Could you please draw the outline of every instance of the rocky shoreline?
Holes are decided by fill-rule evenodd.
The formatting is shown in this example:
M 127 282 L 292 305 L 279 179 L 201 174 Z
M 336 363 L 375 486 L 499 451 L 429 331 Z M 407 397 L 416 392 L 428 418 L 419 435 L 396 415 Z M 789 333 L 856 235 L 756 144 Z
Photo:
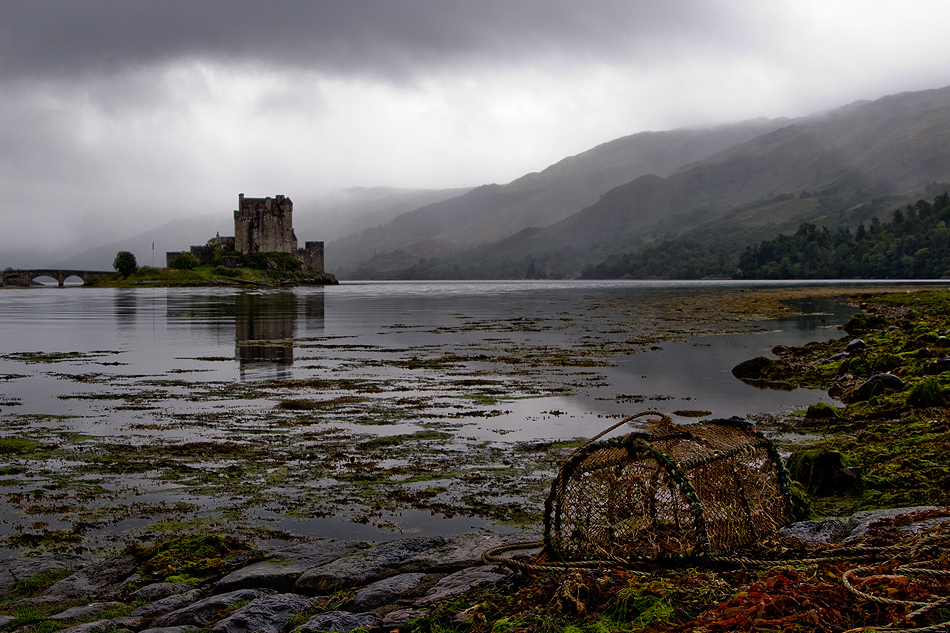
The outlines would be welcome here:
M 282 544 L 232 555 L 230 573 L 202 578 L 195 582 L 169 582 L 162 571 L 146 572 L 141 558 L 130 552 L 92 563 L 70 556 L 21 556 L 0 563 L 0 591 L 8 601 L 0 618 L 0 630 L 17 631 L 59 630 L 63 633 L 190 633 L 198 630 L 219 633 L 300 633 L 398 630 L 400 626 L 423 617 L 440 602 L 458 597 L 475 588 L 505 592 L 504 582 L 513 574 L 508 568 L 482 564 L 481 554 L 489 548 L 523 540 L 525 535 L 465 534 L 449 540 L 441 537 L 412 537 L 376 544 L 355 541 L 328 539 Z M 878 520 L 938 509 L 932 506 L 858 512 L 851 517 L 799 522 L 783 529 L 781 535 L 810 544 L 845 542 L 860 538 Z M 30 597 L 15 599 L 27 580 L 66 570 L 76 570 Z M 902 529 L 907 534 L 919 533 L 948 519 L 939 517 L 914 522 Z M 457 623 L 465 623 L 466 613 L 462 611 L 455 615 Z
M 449 540 L 441 537 L 412 537 L 376 544 L 354 541 L 328 539 L 282 544 L 254 552 L 253 561 L 223 576 L 202 578 L 196 583 L 166 582 L 163 573 L 142 574 L 142 561 L 130 552 L 92 563 L 70 556 L 23 556 L 0 562 L 0 591 L 9 601 L 26 580 L 58 571 L 79 568 L 35 595 L 10 602 L 5 610 L 11 615 L 0 615 L 0 629 L 18 631 L 45 621 L 70 625 L 60 630 L 72 633 L 103 633 L 109 631 L 180 633 L 205 629 L 219 633 L 349 631 L 357 628 L 388 630 L 421 616 L 430 605 L 482 585 L 498 583 L 511 572 L 503 568 L 488 567 L 481 562 L 481 554 L 488 548 L 523 539 L 523 535 L 467 534 Z M 23 623 L 26 614 L 33 614 L 35 619 Z M 248 558 L 247 553 L 237 553 L 235 558 Z

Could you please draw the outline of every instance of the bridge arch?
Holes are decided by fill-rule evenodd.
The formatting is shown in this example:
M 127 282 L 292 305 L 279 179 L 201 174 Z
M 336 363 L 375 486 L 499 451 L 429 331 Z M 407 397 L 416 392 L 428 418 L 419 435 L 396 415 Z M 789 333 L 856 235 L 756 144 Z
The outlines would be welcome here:
M 60 286 L 63 285 L 58 276 L 55 276 L 44 271 L 43 274 L 31 275 L 28 285 L 39 285 L 48 286 L 54 283 Z
M 60 287 L 67 285 L 73 286 L 86 285 L 112 273 L 111 271 L 65 270 L 59 269 L 35 269 L 31 270 L 21 269 L 5 269 L 0 276 L 0 286 L 29 287 L 42 278 L 54 281 Z M 77 279 L 82 284 L 76 284 Z M 43 284 L 42 285 L 52 285 L 48 283 Z M 67 280 L 71 281 L 67 284 Z

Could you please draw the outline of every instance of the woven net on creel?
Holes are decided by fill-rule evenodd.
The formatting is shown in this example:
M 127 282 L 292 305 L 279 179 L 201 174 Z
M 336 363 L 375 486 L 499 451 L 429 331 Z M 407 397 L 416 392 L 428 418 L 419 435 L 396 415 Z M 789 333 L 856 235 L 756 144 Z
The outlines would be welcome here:
M 647 415 L 660 418 L 651 433 L 635 433 L 600 441 L 595 437 L 572 454 L 554 480 L 545 505 L 544 550 L 547 560 L 576 561 L 590 560 L 649 561 L 708 556 L 740 547 L 773 533 L 789 522 L 791 506 L 787 472 L 773 444 L 750 424 L 736 417 L 676 426 L 667 415 L 647 411 L 624 421 Z

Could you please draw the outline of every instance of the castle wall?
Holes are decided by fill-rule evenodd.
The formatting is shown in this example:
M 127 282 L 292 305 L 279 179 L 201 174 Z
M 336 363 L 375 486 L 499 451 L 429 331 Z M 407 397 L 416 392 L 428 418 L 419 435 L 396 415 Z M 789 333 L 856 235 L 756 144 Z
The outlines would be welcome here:
M 292 224 L 292 200 L 282 195 L 278 195 L 274 198 L 245 198 L 243 194 L 239 194 L 238 209 L 234 211 L 235 231 L 235 249 L 243 254 L 258 252 L 280 252 L 294 254 L 298 251 L 296 238 Z
M 311 268 L 314 272 L 321 273 L 325 273 L 324 264 L 324 241 L 307 241 L 304 248 L 298 250 L 297 255 L 298 259 L 307 267 Z
M 191 254 L 196 258 L 200 265 L 210 264 L 214 255 L 214 248 L 210 246 L 199 246 L 191 245 L 190 250 Z

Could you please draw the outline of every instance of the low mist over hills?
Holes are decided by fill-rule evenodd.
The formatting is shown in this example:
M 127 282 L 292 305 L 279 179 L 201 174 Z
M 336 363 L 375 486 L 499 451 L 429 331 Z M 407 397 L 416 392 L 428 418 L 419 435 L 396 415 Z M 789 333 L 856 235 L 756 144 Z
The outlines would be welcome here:
M 578 155 L 564 159 L 540 172 L 526 175 L 506 185 L 485 185 L 460 196 L 401 215 L 388 224 L 353 235 L 328 245 L 328 267 L 349 271 L 361 264 L 367 270 L 398 270 L 425 257 L 437 256 L 508 237 L 526 228 L 548 226 L 567 218 L 596 201 L 604 192 L 645 174 L 670 175 L 683 165 L 703 158 L 781 126 L 784 121 L 762 119 L 712 129 L 645 132 L 610 141 Z M 374 263 L 365 262 L 366 255 L 375 256 Z
M 686 237 L 736 254 L 750 243 L 797 229 L 802 222 L 853 227 L 877 214 L 885 214 L 906 203 L 937 194 L 950 179 L 950 88 L 891 96 L 793 120 L 760 120 L 710 129 L 644 133 L 612 141 L 506 185 L 486 185 L 459 196 L 406 213 L 386 224 L 327 244 L 328 265 L 342 278 L 478 278 L 541 276 L 570 277 L 610 255 L 646 248 L 663 240 Z
M 326 267 L 341 279 L 574 277 L 607 259 L 638 253 L 673 240 L 696 245 L 708 255 L 732 262 L 748 246 L 783 233 L 794 233 L 803 222 L 852 229 L 876 215 L 888 219 L 895 209 L 922 198 L 931 199 L 950 186 L 950 87 L 856 102 L 837 109 L 796 119 L 760 119 L 710 128 L 639 133 L 613 140 L 502 185 L 488 184 L 470 189 L 419 190 L 378 187 L 341 190 L 311 201 L 283 191 L 295 200 L 294 223 L 298 241 L 325 240 Z M 140 264 L 164 265 L 164 252 L 181 250 L 234 231 L 230 209 L 209 209 L 189 219 L 172 222 L 118 242 L 95 246 L 77 254 L 59 253 L 55 267 L 108 269 L 117 250 L 133 250 Z

